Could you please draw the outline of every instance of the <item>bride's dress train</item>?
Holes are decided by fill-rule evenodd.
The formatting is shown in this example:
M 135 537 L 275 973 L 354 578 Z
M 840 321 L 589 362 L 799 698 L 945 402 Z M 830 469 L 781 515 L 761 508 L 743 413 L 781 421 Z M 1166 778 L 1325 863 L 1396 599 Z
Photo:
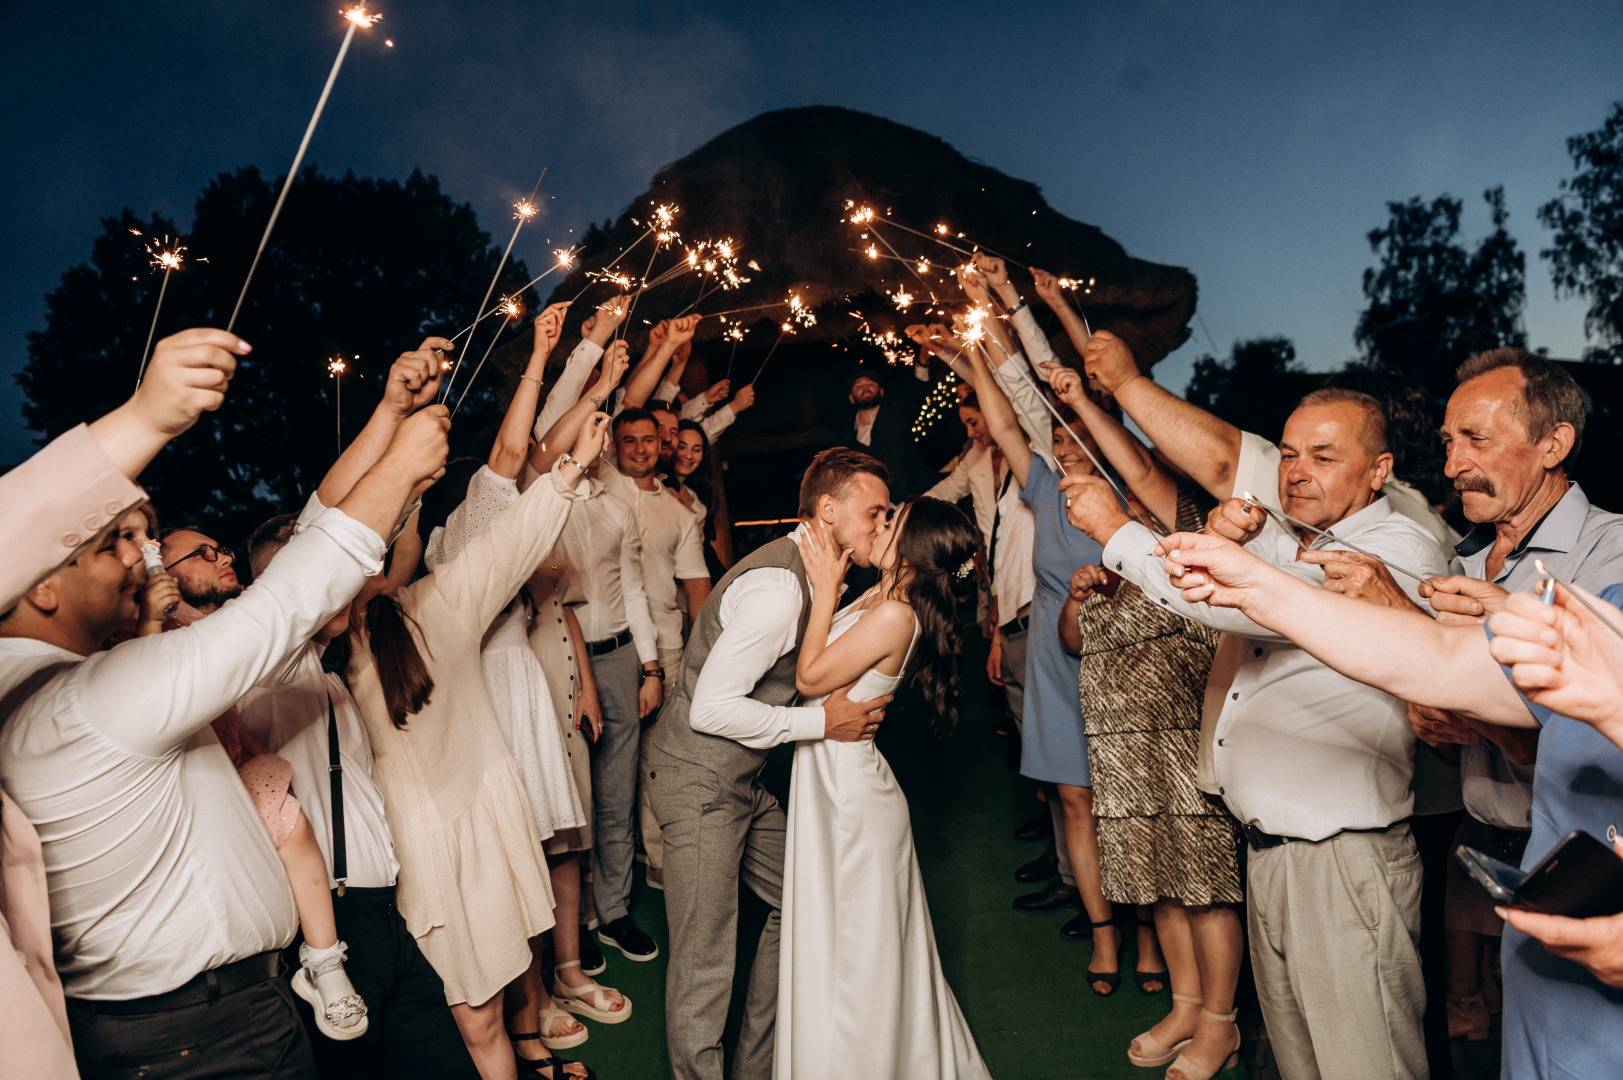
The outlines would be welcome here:
M 912 838 L 908 803 L 885 759 L 871 741 L 852 743 L 823 740 L 797 743 L 789 800 L 783 892 L 779 991 L 774 1072 L 776 1080 L 885 1080 L 970 1080 L 990 1077 L 963 1015 L 943 976 Z M 902 679 L 868 670 L 851 689 L 852 701 L 891 694 Z M 860 599 L 834 616 L 829 640 L 841 635 L 861 617 Z

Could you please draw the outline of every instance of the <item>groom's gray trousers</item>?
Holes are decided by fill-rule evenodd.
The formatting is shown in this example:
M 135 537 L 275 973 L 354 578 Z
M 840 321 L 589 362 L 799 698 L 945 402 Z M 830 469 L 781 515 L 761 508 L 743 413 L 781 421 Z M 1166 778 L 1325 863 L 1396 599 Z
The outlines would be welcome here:
M 770 1080 L 777 1004 L 781 897 L 785 839 L 785 815 L 778 803 L 758 782 L 742 789 L 700 767 L 671 758 L 655 750 L 648 755 L 647 782 L 651 805 L 665 836 L 664 880 L 670 939 L 666 1002 L 667 1039 L 673 1074 L 678 1080 L 723 1080 L 722 1036 L 732 992 L 738 936 L 738 884 L 740 880 L 772 907 L 759 939 L 746 996 L 743 1022 L 732 1073 L 734 1080 Z

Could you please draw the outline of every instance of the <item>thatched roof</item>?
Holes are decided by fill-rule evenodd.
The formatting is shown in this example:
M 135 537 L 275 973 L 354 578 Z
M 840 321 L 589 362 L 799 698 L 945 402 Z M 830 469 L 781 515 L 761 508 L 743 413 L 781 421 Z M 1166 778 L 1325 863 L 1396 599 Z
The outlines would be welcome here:
M 1049 207 L 1036 186 L 970 160 L 935 136 L 869 114 L 818 105 L 767 113 L 729 130 L 661 171 L 551 295 L 553 301 L 572 298 L 592 284 L 593 276 L 644 233 L 652 206 L 666 203 L 680 208 L 674 224 L 684 243 L 730 237 L 741 244 L 741 271 L 752 279 L 735 291 L 717 292 L 695 310 L 707 313 L 783 300 L 792 291 L 817 310 L 818 326 L 799 330 L 800 340 L 849 339 L 860 324 L 846 313 L 861 309 L 876 332 L 926 320 L 927 290 L 904 264 L 859 253 L 877 238 L 861 239 L 862 228 L 846 223 L 848 199 L 921 231 L 946 222 L 954 244 L 977 245 L 1063 276 L 1095 280 L 1091 293 L 1081 297 L 1093 329 L 1109 329 L 1126 339 L 1146 369 L 1186 340 L 1196 304 L 1196 281 L 1188 270 L 1134 259 L 1096 227 L 1071 220 Z M 651 290 L 637 301 L 630 331 L 634 340 L 645 325 L 685 310 L 701 288 L 697 277 L 686 277 Z M 963 258 L 934 243 L 881 224 L 872 227 L 902 255 L 949 268 Z M 647 240 L 615 267 L 642 276 L 653 245 Z M 922 301 L 903 313 L 890 297 L 901 287 Z M 700 339 L 719 337 L 728 325 L 709 318 L 700 327 Z M 943 300 L 959 294 L 939 269 L 932 279 Z M 681 256 L 673 244 L 654 264 L 655 276 Z M 614 290 L 600 282 L 582 300 L 603 299 Z M 572 311 L 571 332 L 592 307 L 584 301 Z M 775 321 L 784 317 L 782 308 L 747 317 Z M 750 342 L 776 336 L 770 327 L 756 327 Z M 1029 278 L 1015 272 L 1025 294 L 1031 296 Z M 743 260 L 756 260 L 761 270 L 743 269 Z

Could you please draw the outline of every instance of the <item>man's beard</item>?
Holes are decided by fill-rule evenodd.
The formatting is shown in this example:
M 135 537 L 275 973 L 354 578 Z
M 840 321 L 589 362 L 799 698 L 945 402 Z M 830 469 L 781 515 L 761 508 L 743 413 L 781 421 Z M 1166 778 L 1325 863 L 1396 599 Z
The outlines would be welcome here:
M 1465 474 L 1455 478 L 1454 485 L 1457 491 L 1461 493 L 1472 492 L 1482 493 L 1491 497 L 1496 494 L 1493 484 L 1487 477 L 1476 474 Z
M 857 392 L 853 394 L 853 400 L 856 407 L 860 409 L 875 406 L 880 400 L 881 396 L 878 390 L 863 392 Z
M 230 585 L 218 585 L 200 591 L 187 589 L 184 585 L 180 589 L 182 597 L 188 605 L 203 611 L 211 611 L 217 609 L 226 602 L 239 596 L 244 589 L 239 583 Z

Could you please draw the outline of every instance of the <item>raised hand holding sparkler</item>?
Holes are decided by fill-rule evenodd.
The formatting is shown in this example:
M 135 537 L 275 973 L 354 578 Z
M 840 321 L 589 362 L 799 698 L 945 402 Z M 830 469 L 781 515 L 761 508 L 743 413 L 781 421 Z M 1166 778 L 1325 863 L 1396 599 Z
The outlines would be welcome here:
M 289 190 L 295 181 L 304 156 L 357 29 L 371 26 L 381 19 L 381 14 L 369 14 L 361 4 L 342 13 L 348 24 L 342 43 L 278 196 L 239 294 L 227 327 L 228 332 L 233 329 L 261 258 L 272 234 Z

